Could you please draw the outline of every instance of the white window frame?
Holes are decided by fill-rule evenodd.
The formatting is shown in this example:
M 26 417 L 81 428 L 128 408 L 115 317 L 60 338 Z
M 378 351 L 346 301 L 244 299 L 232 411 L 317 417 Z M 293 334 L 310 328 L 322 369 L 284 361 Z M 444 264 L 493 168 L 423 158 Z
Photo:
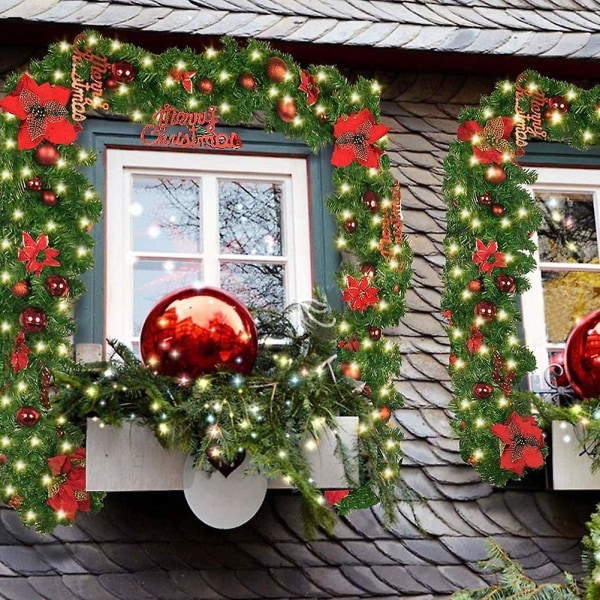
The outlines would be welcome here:
M 549 343 L 546 336 L 545 312 L 542 279 L 542 269 L 546 268 L 556 271 L 600 272 L 600 265 L 581 264 L 576 266 L 572 263 L 540 263 L 539 254 L 537 249 L 538 239 L 537 231 L 532 238 L 537 247 L 534 256 L 537 268 L 527 276 L 531 287 L 522 296 L 522 321 L 526 345 L 534 354 L 536 361 L 536 371 L 530 375 L 530 390 L 541 391 L 548 389 L 543 377 L 549 365 L 548 355 L 549 351 L 562 351 L 565 345 Z M 538 175 L 536 183 L 527 188 L 533 197 L 534 191 L 565 192 L 583 192 L 592 194 L 595 212 L 597 240 L 600 246 L 600 169 L 579 168 L 541 167 L 535 169 Z
M 276 181 L 284 186 L 284 200 L 282 204 L 282 255 L 269 258 L 268 263 L 279 262 L 286 266 L 284 289 L 284 305 L 312 299 L 313 282 L 307 162 L 305 158 L 246 155 L 227 153 L 187 153 L 106 148 L 105 258 L 104 339 L 117 339 L 128 344 L 138 341 L 133 335 L 133 252 L 131 246 L 132 234 L 129 208 L 134 176 L 160 176 L 194 178 L 202 178 L 202 222 L 218 222 L 218 202 L 215 182 L 220 177 Z M 198 258 L 203 261 L 203 285 L 218 287 L 220 274 L 217 260 L 205 260 L 209 254 L 216 251 L 222 260 L 234 262 L 249 262 L 246 255 L 230 255 L 219 253 L 219 232 L 214 230 L 210 240 L 205 238 L 202 251 L 193 255 L 157 253 L 134 253 L 153 258 Z

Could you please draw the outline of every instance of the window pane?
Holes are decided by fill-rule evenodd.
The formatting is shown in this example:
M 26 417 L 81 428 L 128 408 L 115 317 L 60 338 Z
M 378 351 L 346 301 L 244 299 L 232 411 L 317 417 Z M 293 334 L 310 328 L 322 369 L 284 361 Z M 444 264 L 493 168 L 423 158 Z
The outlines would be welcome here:
M 234 295 L 246 306 L 250 308 L 269 308 L 279 310 L 284 309 L 284 282 L 285 268 L 281 265 L 259 264 L 220 263 L 221 288 Z
M 135 176 L 133 180 L 133 195 L 130 207 L 130 212 L 132 223 L 133 251 L 142 252 L 197 253 L 201 251 L 200 225 L 200 189 L 199 180 L 168 177 Z
M 134 275 L 133 279 L 134 301 L 133 335 L 137 337 L 148 314 L 158 301 L 171 292 L 192 285 L 199 285 L 201 280 L 201 264 L 191 262 L 179 262 L 168 260 L 139 260 L 134 265 Z
M 252 255 L 282 255 L 281 224 L 282 184 L 274 182 L 239 180 L 228 180 L 220 179 L 218 186 L 219 201 L 220 245 L 221 253 Z
M 578 320 L 594 310 L 600 308 L 600 273 L 584 272 L 543 272 L 542 281 L 544 293 L 545 317 L 548 342 L 553 343 L 560 343 L 565 342 L 570 332 Z
M 536 191 L 535 196 L 541 211 L 543 219 L 539 232 L 539 250 L 541 262 L 569 262 L 588 263 L 598 257 L 598 249 L 594 211 L 593 198 L 592 194 L 575 192 L 571 193 Z

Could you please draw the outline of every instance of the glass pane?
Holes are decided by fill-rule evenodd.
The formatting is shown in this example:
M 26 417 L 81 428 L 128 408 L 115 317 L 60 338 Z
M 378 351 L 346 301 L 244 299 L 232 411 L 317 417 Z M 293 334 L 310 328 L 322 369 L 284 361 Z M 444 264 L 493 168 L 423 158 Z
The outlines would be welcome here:
M 218 185 L 220 233 L 220 248 L 222 253 L 252 255 L 282 255 L 282 243 L 281 210 L 283 189 L 281 183 L 260 181 L 238 180 L 228 180 L 220 179 Z
M 255 264 L 221 263 L 220 269 L 222 289 L 234 295 L 248 308 L 269 308 L 279 310 L 284 309 L 284 285 L 285 267 L 281 265 L 265 264 Z
M 141 252 L 147 251 L 165 253 L 197 253 L 201 251 L 200 225 L 200 180 L 168 177 L 135 176 L 133 182 L 133 195 L 130 208 L 132 226 L 133 250 Z
M 570 332 L 578 320 L 594 310 L 600 308 L 600 273 L 580 272 L 543 272 L 542 281 L 544 293 L 545 315 L 548 343 L 560 343 L 565 342 Z
M 567 262 L 588 263 L 598 258 L 598 249 L 594 211 L 593 198 L 591 193 L 567 192 L 552 192 L 536 191 L 535 196 L 542 214 L 542 222 L 539 232 L 539 244 L 540 262 Z
M 146 317 L 157 302 L 170 292 L 192 285 L 199 286 L 201 281 L 201 267 L 200 263 L 184 262 L 179 262 L 168 260 L 139 260 L 134 265 L 134 275 L 133 279 L 134 301 L 133 335 L 138 336 Z

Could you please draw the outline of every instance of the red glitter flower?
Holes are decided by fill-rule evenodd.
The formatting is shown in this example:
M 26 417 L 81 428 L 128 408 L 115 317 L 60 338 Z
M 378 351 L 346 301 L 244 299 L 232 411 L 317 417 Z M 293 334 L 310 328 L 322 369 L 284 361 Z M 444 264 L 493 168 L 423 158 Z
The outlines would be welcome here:
M 23 331 L 20 331 L 16 337 L 14 347 L 11 356 L 11 365 L 14 372 L 16 374 L 27 368 L 29 355 L 30 351 L 25 341 L 25 335 Z
M 376 124 L 373 116 L 369 109 L 365 108 L 359 112 L 351 115 L 338 118 L 334 126 L 335 145 L 331 161 L 335 167 L 345 167 L 349 165 L 355 160 L 364 167 L 376 169 L 379 165 L 379 157 L 383 154 L 383 150 L 374 143 L 387 134 L 389 128 L 381 124 Z
M 317 101 L 319 93 L 319 89 L 315 77 L 306 71 L 301 71 L 301 83 L 298 89 L 306 93 L 307 95 L 307 104 L 310 106 L 314 105 Z
M 514 152 L 509 140 L 515 125 L 514 121 L 507 117 L 500 116 L 487 121 L 483 128 L 477 121 L 470 120 L 463 123 L 459 126 L 457 133 L 457 138 L 461 141 L 470 141 L 473 145 L 473 153 L 478 162 L 486 164 L 493 163 L 500 164 L 505 161 L 507 156 L 512 159 Z
M 470 336 L 467 342 L 467 346 L 469 351 L 472 355 L 476 353 L 481 347 L 483 343 L 484 336 L 476 327 L 472 327 L 471 330 Z
M 487 246 L 479 239 L 476 239 L 476 250 L 473 254 L 472 260 L 474 264 L 479 264 L 479 269 L 481 273 L 490 275 L 495 268 L 503 268 L 507 266 L 504 253 L 498 252 L 498 247 L 497 242 L 492 240 Z
M 489 428 L 505 445 L 500 459 L 500 468 L 512 471 L 521 477 L 525 468 L 538 468 L 544 465 L 544 459 L 541 449 L 544 445 L 544 439 L 543 434 L 534 417 L 530 416 L 521 417 L 517 412 L 512 412 L 505 424 L 497 424 Z
M 71 92 L 68 88 L 60 86 L 51 86 L 48 82 L 38 85 L 28 74 L 24 73 L 15 89 L 0 101 L 0 107 L 6 112 L 13 114 L 23 121 L 20 127 L 17 140 L 19 149 L 30 149 L 35 147 L 44 140 L 57 144 L 71 144 L 76 140 L 77 132 L 74 125 L 67 120 L 68 112 L 66 108 Z
M 379 289 L 374 287 L 369 286 L 370 279 L 365 275 L 358 281 L 351 276 L 347 274 L 347 286 L 344 291 L 342 300 L 347 302 L 351 310 L 357 310 L 362 313 L 369 307 L 378 303 L 379 301 L 378 293 Z
M 169 74 L 174 80 L 180 82 L 185 90 L 186 91 L 191 94 L 193 90 L 193 84 L 192 79 L 197 73 L 197 71 L 187 71 L 177 68 L 173 68 Z
M 26 263 L 27 272 L 34 273 L 39 276 L 45 267 L 60 266 L 60 264 L 56 259 L 60 252 L 58 250 L 48 247 L 48 239 L 46 235 L 42 233 L 35 241 L 28 233 L 23 232 L 22 236 L 23 242 L 23 248 L 19 250 L 18 260 Z
M 55 479 L 48 489 L 49 498 L 46 503 L 56 511 L 62 511 L 69 520 L 74 521 L 77 510 L 90 512 L 90 494 L 86 491 L 85 448 L 79 448 L 69 455 L 62 454 L 52 457 L 46 460 Z
M 328 506 L 334 506 L 338 504 L 341 500 L 349 495 L 349 490 L 325 490 L 324 495 Z

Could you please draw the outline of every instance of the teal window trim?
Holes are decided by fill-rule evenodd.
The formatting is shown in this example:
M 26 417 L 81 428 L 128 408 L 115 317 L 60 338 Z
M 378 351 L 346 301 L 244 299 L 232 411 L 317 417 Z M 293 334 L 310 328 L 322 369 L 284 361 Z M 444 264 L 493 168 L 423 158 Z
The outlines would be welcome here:
M 327 209 L 325 199 L 332 194 L 332 181 L 331 148 L 324 149 L 316 155 L 300 140 L 289 139 L 278 133 L 268 133 L 262 130 L 235 127 L 243 142 L 242 154 L 260 154 L 266 156 L 289 156 L 306 158 L 309 172 L 309 196 L 313 261 L 312 270 L 315 284 L 326 297 L 333 308 L 341 309 L 340 292 L 336 284 L 335 274 L 340 264 L 340 256 L 333 243 L 336 237 L 336 226 L 334 218 Z M 83 131 L 78 135 L 81 146 L 96 153 L 98 158 L 94 166 L 82 170 L 101 197 L 105 198 L 105 165 L 106 149 L 113 147 L 121 147 L 153 151 L 139 141 L 140 125 L 123 120 L 100 118 L 90 118 L 85 121 Z M 104 235 L 105 223 L 102 217 L 92 232 L 96 241 L 94 252 L 95 268 L 82 277 L 88 292 L 77 302 L 75 314 L 78 327 L 75 336 L 75 343 L 104 343 Z M 222 130 L 225 134 L 229 129 L 223 126 Z
M 563 167 L 579 167 L 600 168 L 600 147 L 594 147 L 587 151 L 581 151 L 564 143 L 533 141 L 528 144 L 525 148 L 525 155 L 519 157 L 518 163 L 526 167 L 532 166 Z

